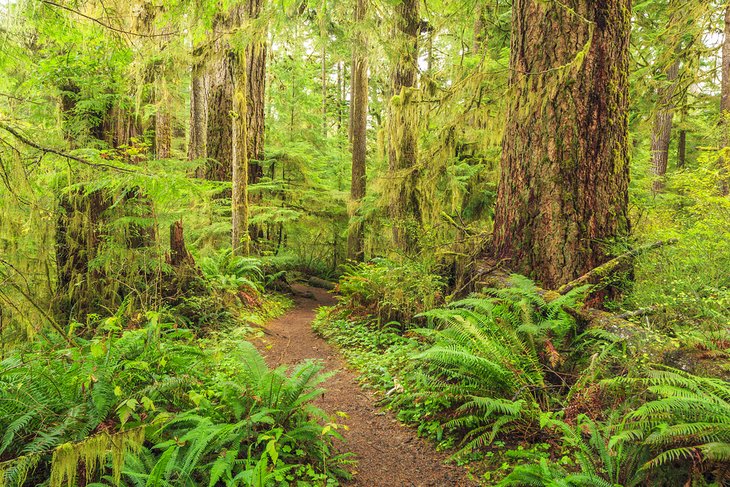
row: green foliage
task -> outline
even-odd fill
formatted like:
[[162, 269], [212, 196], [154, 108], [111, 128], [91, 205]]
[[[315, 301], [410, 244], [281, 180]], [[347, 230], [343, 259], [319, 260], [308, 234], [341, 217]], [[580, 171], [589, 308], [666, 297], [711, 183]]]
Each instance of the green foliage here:
[[612, 444], [611, 437], [621, 425], [599, 424], [584, 416], [578, 416], [576, 425], [570, 425], [560, 420], [550, 419], [543, 426], [557, 431], [562, 434], [562, 446], [570, 452], [559, 461], [551, 461], [543, 456], [537, 463], [529, 463], [518, 466], [497, 485], [502, 486], [539, 486], [548, 485], [556, 487], [612, 487], [617, 486], [632, 487], [647, 485], [648, 473], [642, 469], [643, 462], [649, 457], [648, 447], [631, 443]]
[[351, 311], [353, 315], [361, 315], [374, 317], [381, 323], [396, 322], [401, 323], [404, 328], [411, 328], [416, 315], [443, 303], [444, 279], [433, 273], [427, 264], [414, 261], [398, 263], [385, 259], [376, 259], [371, 262], [344, 266], [344, 274], [341, 278], [339, 288], [341, 305]]
[[696, 461], [700, 458], [705, 464], [705, 469], [718, 470], [718, 481], [727, 481], [727, 467], [730, 463], [730, 386], [726, 380], [696, 376], [683, 371], [666, 367], [654, 367], [643, 379], [619, 378], [610, 382], [645, 387], [647, 392], [654, 398], [643, 404], [628, 416], [629, 431], [624, 434], [625, 439], [643, 440], [655, 453], [654, 457], [646, 463], [645, 468], [659, 469], [683, 459]]
[[[331, 441], [338, 437], [336, 424], [328, 422], [323, 412], [310, 403], [323, 392], [317, 387], [328, 376], [321, 374], [321, 364], [303, 363], [288, 373], [284, 367], [270, 370], [254, 346], [234, 334], [228, 339], [216, 337], [200, 342], [192, 333], [165, 321], [162, 315], [150, 313], [143, 328], [122, 329], [118, 317], [103, 321], [105, 334], [84, 342], [81, 347], [64, 349], [37, 346], [15, 354], [0, 363], [0, 429], [4, 432], [0, 444], [3, 480], [17, 486], [30, 481], [39, 483], [50, 474], [51, 485], [59, 485], [66, 478], [72, 483], [81, 460], [87, 467], [87, 480], [105, 475], [106, 466], [112, 465], [113, 478], [152, 486], [213, 484], [225, 478], [233, 485], [256, 485], [256, 475], [270, 476], [278, 481], [299, 479], [320, 480], [343, 474], [341, 459], [331, 451]], [[143, 446], [142, 441], [145, 426], [148, 434]], [[127, 431], [137, 434], [125, 440]]]
[[266, 282], [261, 263], [258, 259], [246, 257], [234, 256], [231, 249], [224, 249], [214, 256], [210, 257], [206, 257], [200, 260], [200, 266], [205, 277], [217, 286], [223, 289], [236, 291], [244, 287], [254, 291], [262, 291]]
[[538, 294], [535, 285], [525, 278], [514, 276], [512, 280], [513, 287], [488, 291], [489, 298], [471, 298], [453, 303], [447, 307], [426, 312], [424, 316], [443, 325], [443, 329], [422, 332], [433, 341], [433, 346], [413, 357], [425, 365], [424, 372], [430, 379], [430, 387], [439, 394], [450, 397], [457, 406], [445, 427], [466, 432], [461, 453], [467, 453], [491, 443], [499, 432], [514, 431], [526, 432], [538, 422], [541, 412], [555, 409], [555, 388], [546, 379], [550, 365], [555, 367], [563, 361], [553, 342], [560, 343], [575, 326], [572, 318], [564, 311], [563, 306], [574, 303], [583, 290], [577, 290], [548, 303]]

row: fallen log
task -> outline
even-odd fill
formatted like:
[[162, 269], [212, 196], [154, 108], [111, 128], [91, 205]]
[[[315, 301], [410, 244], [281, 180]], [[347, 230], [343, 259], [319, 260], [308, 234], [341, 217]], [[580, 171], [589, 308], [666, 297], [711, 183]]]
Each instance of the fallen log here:
[[308, 284], [313, 287], [315, 287], [331, 291], [336, 288], [336, 284], [330, 281], [325, 280], [314, 276], [311, 276], [308, 280]]
[[563, 295], [580, 286], [591, 284], [599, 284], [601, 280], [608, 276], [612, 275], [629, 264], [636, 257], [646, 252], [663, 246], [677, 243], [678, 239], [671, 239], [664, 241], [660, 241], [633, 249], [621, 255], [616, 257], [601, 265], [594, 268], [585, 274], [562, 286], [556, 291], [560, 294]]

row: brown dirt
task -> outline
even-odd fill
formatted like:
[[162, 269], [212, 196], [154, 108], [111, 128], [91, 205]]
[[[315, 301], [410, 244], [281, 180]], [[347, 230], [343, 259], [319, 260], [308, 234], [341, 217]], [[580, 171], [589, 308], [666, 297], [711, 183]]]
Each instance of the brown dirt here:
[[270, 366], [292, 365], [306, 359], [318, 359], [323, 361], [326, 370], [338, 372], [324, 384], [327, 392], [315, 402], [331, 416], [340, 411], [348, 415], [347, 419], [337, 418], [337, 422], [348, 426], [350, 430], [342, 432], [347, 443], [342, 448], [355, 453], [358, 463], [354, 470], [355, 477], [348, 485], [371, 487], [463, 487], [477, 485], [467, 479], [466, 469], [444, 464], [445, 455], [435, 451], [433, 445], [418, 437], [415, 431], [399, 423], [391, 413], [379, 410], [373, 395], [359, 387], [356, 374], [347, 368], [345, 363], [334, 348], [312, 331], [311, 325], [318, 307], [334, 304], [334, 299], [325, 291], [311, 287], [293, 286], [300, 296], [295, 298], [296, 307], [284, 316], [266, 325], [267, 336], [263, 339], [260, 347]]

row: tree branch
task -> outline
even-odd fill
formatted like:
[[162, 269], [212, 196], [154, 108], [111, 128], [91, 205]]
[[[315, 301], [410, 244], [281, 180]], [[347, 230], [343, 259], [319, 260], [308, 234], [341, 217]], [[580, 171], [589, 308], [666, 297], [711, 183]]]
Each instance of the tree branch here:
[[41, 0], [42, 3], [65, 10], [96, 23], [107, 29], [123, 34], [149, 38], [170, 36], [178, 33], [178, 31], [148, 34], [131, 31], [128, 31], [115, 27], [104, 22], [99, 19], [92, 17], [64, 5], [56, 3], [50, 0]]
[[0, 128], [8, 132], [24, 144], [41, 151], [45, 153], [50, 153], [93, 167], [99, 167], [111, 169], [127, 173], [135, 173], [138, 171], [103, 163], [95, 163], [82, 158], [53, 148], [41, 146], [41, 145], [29, 139], [10, 126], [0, 121]]
[[596, 283], [603, 277], [613, 274], [637, 256], [648, 251], [667, 245], [675, 244], [678, 240], [676, 238], [664, 241], [660, 241], [631, 250], [593, 269], [587, 273], [568, 283], [560, 287], [557, 292], [562, 295], [566, 294], [577, 287], [591, 283]]

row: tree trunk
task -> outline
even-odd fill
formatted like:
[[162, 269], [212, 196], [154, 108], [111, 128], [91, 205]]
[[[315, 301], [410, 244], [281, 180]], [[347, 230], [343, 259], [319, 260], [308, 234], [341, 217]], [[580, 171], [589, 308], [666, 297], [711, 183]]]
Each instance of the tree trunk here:
[[679, 132], [678, 145], [678, 149], [677, 168], [684, 168], [686, 164], [686, 135], [687, 133], [685, 129], [681, 129]]
[[[257, 24], [257, 28], [252, 41], [246, 48], [247, 84], [247, 101], [248, 159], [249, 168], [248, 173], [249, 183], [254, 184], [259, 181], [263, 173], [265, 126], [265, 99], [267, 48], [266, 40], [267, 34], [267, 28], [265, 24]], [[251, 19], [259, 19], [263, 8], [264, 0], [248, 0], [246, 7], [246, 18]]]
[[652, 159], [651, 174], [654, 178], [652, 188], [655, 193], [660, 191], [664, 188], [664, 183], [663, 179], [666, 174], [668, 164], [669, 148], [671, 137], [672, 124], [674, 113], [674, 102], [673, 100], [679, 68], [679, 62], [674, 62], [669, 68], [666, 73], [666, 84], [659, 89], [657, 102], [657, 106], [652, 134], [651, 145], [651, 153]]
[[418, 123], [417, 82], [418, 40], [420, 27], [419, 0], [404, 0], [396, 6], [397, 26], [395, 34], [398, 58], [392, 77], [393, 95], [390, 103], [389, 144], [388, 154], [389, 166], [388, 178], [391, 186], [388, 192], [389, 206], [389, 215], [393, 224], [393, 240], [396, 248], [408, 252], [415, 250], [421, 220], [420, 209], [416, 188], [418, 177], [418, 148], [417, 129]]
[[[208, 110], [206, 133], [207, 161], [199, 175], [209, 180], [226, 181], [232, 180], [232, 127], [231, 114], [233, 110], [233, 79], [231, 61], [231, 51], [226, 41], [219, 39], [214, 48], [213, 59], [209, 61], [210, 69], [208, 73], [209, 91], [207, 102]], [[232, 24], [228, 22], [218, 21], [218, 29], [227, 29]]]
[[548, 288], [556, 288], [610, 259], [605, 246], [612, 239], [626, 235], [629, 229], [627, 210], [629, 173], [628, 154], [628, 73], [631, 0], [568, 0], [566, 4], [528, 0], [515, 0], [513, 4], [511, 66], [511, 100], [502, 151], [501, 170], [495, 214], [494, 255], [508, 261], [513, 270], [532, 277]]
[[248, 256], [250, 239], [249, 232], [248, 179], [248, 142], [246, 92], [246, 77], [245, 54], [237, 60], [235, 80], [237, 84], [234, 99], [233, 130], [233, 151], [232, 233], [232, 247], [234, 255]]
[[205, 70], [201, 61], [194, 63], [192, 70], [191, 77], [190, 124], [190, 135], [188, 147], [188, 158], [190, 161], [206, 159], [207, 155], [207, 116], [206, 83]]
[[164, 72], [158, 72], [156, 75], [155, 91], [156, 99], [155, 130], [155, 137], [154, 142], [155, 154], [157, 159], [167, 159], [171, 157], [172, 135], [172, 123], [170, 93], [169, 92]]
[[357, 0], [355, 11], [356, 28], [359, 28], [352, 54], [352, 102], [351, 119], [350, 123], [352, 136], [352, 162], [350, 214], [350, 223], [348, 233], [348, 258], [357, 261], [364, 261], [364, 226], [361, 220], [360, 209], [364, 197], [366, 193], [366, 161], [367, 139], [368, 85], [368, 42], [366, 33], [362, 29], [367, 10], [367, 0]]
[[321, 96], [322, 132], [323, 137], [327, 138], [327, 96], [328, 88], [327, 77], [326, 54], [326, 45], [323, 39], [323, 44], [321, 54], [321, 71], [320, 75], [321, 91]]
[[[730, 4], [726, 8], [724, 22], [724, 38], [722, 50], [722, 69], [721, 92], [721, 104], [720, 108], [722, 129], [721, 138], [721, 146], [724, 150], [730, 141]], [[727, 158], [721, 156], [719, 160], [720, 180], [720, 194], [727, 196], [730, 192], [730, 181], [728, 178]]]

